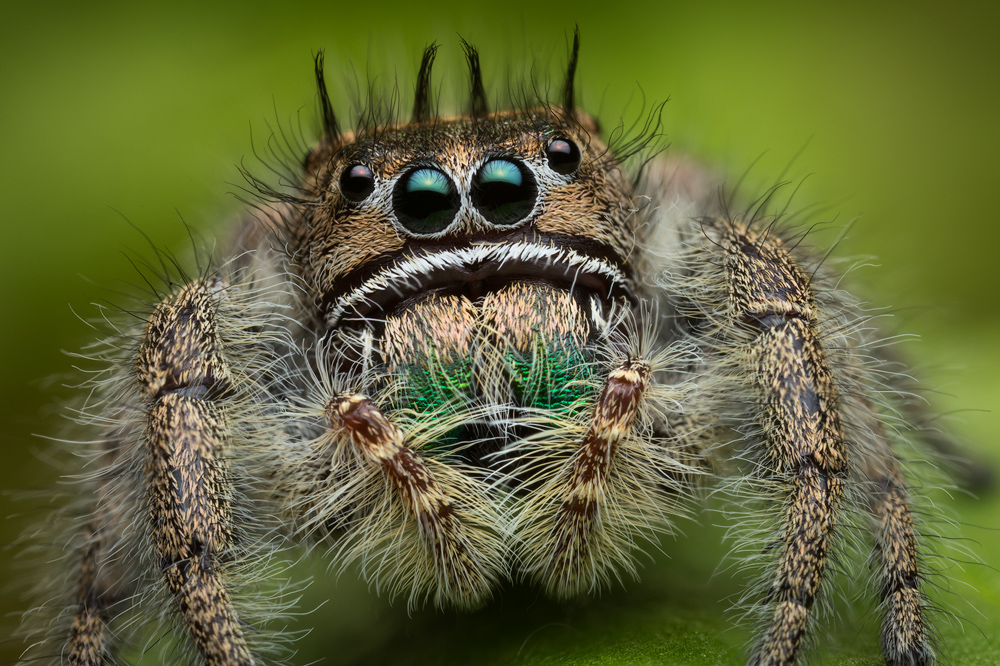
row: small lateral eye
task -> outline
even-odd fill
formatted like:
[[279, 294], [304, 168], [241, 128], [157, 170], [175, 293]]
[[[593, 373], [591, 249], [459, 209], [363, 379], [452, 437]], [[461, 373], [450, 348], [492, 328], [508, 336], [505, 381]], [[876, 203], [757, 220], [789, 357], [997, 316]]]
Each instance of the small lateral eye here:
[[440, 232], [449, 226], [457, 213], [461, 203], [452, 181], [443, 172], [427, 167], [415, 169], [402, 177], [396, 185], [393, 200], [396, 216], [402, 226], [412, 233], [419, 234], [432, 234]]
[[537, 194], [537, 188], [531, 172], [519, 163], [504, 159], [494, 159], [484, 164], [475, 176], [472, 185], [471, 197], [474, 205], [487, 220], [498, 225], [511, 225], [521, 220], [530, 213], [534, 207]]
[[340, 191], [345, 198], [354, 203], [360, 203], [369, 197], [374, 190], [375, 184], [374, 174], [367, 166], [359, 164], [346, 167], [340, 176]]
[[580, 150], [575, 143], [565, 138], [556, 138], [549, 143], [546, 149], [546, 155], [550, 168], [557, 173], [564, 175], [569, 175], [576, 171], [580, 166], [581, 158]]

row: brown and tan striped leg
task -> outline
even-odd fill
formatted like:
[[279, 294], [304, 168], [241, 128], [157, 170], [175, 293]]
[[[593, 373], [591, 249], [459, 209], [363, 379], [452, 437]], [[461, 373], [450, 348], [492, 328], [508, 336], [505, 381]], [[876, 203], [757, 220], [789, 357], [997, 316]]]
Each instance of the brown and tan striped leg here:
[[146, 465], [148, 513], [153, 544], [166, 584], [193, 642], [207, 666], [248, 666], [254, 663], [226, 584], [223, 568], [227, 552], [234, 544], [230, 485], [224, 453], [229, 435], [226, 394], [230, 383], [230, 372], [217, 329], [216, 315], [222, 290], [217, 282], [201, 281], [187, 285], [175, 296], [160, 304], [150, 321], [137, 358], [138, 380], [149, 405], [146, 429]]
[[789, 666], [799, 662], [810, 611], [818, 595], [831, 547], [838, 510], [848, 469], [848, 460], [839, 413], [839, 392], [817, 332], [817, 315], [808, 277], [778, 241], [735, 225], [717, 229], [727, 274], [730, 325], [745, 353], [746, 376], [757, 397], [755, 408], [762, 446], [756, 461], [756, 474], [767, 483], [783, 488], [784, 506], [779, 559], [767, 600], [771, 610], [769, 625], [748, 662], [760, 666]]
[[884, 657], [889, 666], [928, 666], [935, 662], [926, 615], [926, 602], [921, 590], [921, 575], [916, 531], [908, 491], [897, 458], [878, 414], [867, 400], [861, 400], [862, 413], [856, 418], [871, 438], [874, 449], [863, 470], [871, 492], [869, 506], [872, 522], [874, 564], [877, 570], [882, 614], [881, 640]]
[[484, 531], [484, 525], [478, 524], [461, 504], [470, 497], [460, 497], [460, 491], [432, 473], [428, 465], [407, 443], [405, 433], [395, 425], [364, 394], [337, 395], [327, 405], [327, 415], [331, 428], [344, 431], [367, 464], [378, 467], [393, 488], [406, 516], [415, 522], [425, 557], [423, 565], [429, 568], [438, 605], [452, 604], [462, 607], [476, 607], [488, 599], [496, 577], [497, 558], [494, 550], [499, 542]]
[[64, 662], [72, 666], [96, 666], [115, 663], [114, 655], [119, 639], [114, 633], [113, 622], [122, 601], [136, 594], [133, 578], [116, 550], [121, 548], [123, 532], [129, 521], [123, 515], [123, 506], [116, 496], [127, 483], [123, 483], [121, 461], [122, 444], [120, 434], [109, 430], [102, 441], [99, 462], [103, 471], [98, 478], [94, 494], [97, 498], [96, 505], [84, 527], [79, 550], [79, 564], [71, 581], [74, 585], [74, 597], [68, 626], [58, 641], [65, 641]]
[[934, 662], [934, 653], [929, 640], [924, 601], [921, 591], [916, 535], [905, 483], [897, 467], [893, 465], [889, 473], [875, 480], [876, 495], [873, 501], [873, 509], [876, 563], [879, 569], [881, 588], [880, 592], [883, 608], [881, 639], [883, 654], [889, 666], [928, 666]]
[[595, 406], [589, 427], [573, 459], [568, 477], [562, 484], [561, 500], [545, 530], [548, 534], [535, 546], [537, 554], [529, 558], [540, 562], [533, 574], [555, 596], [566, 597], [591, 588], [604, 574], [602, 549], [608, 546], [605, 519], [608, 483], [620, 442], [632, 426], [650, 382], [651, 369], [648, 363], [638, 360], [627, 360], [610, 373]]
[[99, 666], [110, 662], [112, 650], [112, 638], [109, 624], [108, 602], [106, 586], [100, 575], [101, 557], [106, 545], [100, 528], [91, 524], [81, 556], [81, 563], [76, 597], [76, 607], [72, 617], [66, 651], [66, 661], [69, 666]]

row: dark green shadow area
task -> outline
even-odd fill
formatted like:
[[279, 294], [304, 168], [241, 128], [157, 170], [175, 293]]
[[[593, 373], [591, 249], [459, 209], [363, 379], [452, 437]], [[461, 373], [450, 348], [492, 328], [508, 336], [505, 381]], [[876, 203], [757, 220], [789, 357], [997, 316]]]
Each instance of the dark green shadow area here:
[[[348, 572], [336, 584], [320, 572], [306, 599], [321, 603], [332, 593], [331, 601], [307, 619], [317, 629], [301, 644], [300, 663], [325, 657], [332, 663], [459, 666], [464, 664], [575, 665], [603, 664], [611, 666], [673, 664], [684, 666], [734, 666], [745, 662], [745, 647], [752, 637], [744, 630], [733, 626], [729, 605], [741, 593], [740, 576], [720, 564], [725, 561], [724, 530], [719, 527], [685, 524], [685, 537], [662, 542], [665, 553], [655, 553], [650, 564], [641, 570], [641, 582], [630, 581], [597, 597], [559, 604], [540, 596], [536, 590], [521, 586], [500, 591], [494, 603], [476, 613], [462, 614], [424, 609], [407, 614], [404, 603], [391, 606], [379, 600]], [[986, 563], [963, 565], [951, 563], [945, 588], [935, 595], [938, 602], [960, 618], [936, 616], [944, 651], [944, 663], [986, 666], [1000, 660], [1000, 649], [990, 638], [1000, 634], [1000, 607], [996, 572]], [[823, 663], [839, 666], [879, 665], [878, 619], [871, 614], [871, 599], [847, 606], [840, 605], [819, 642]], [[979, 528], [1000, 506], [995, 498], [987, 502], [959, 502], [958, 511], [968, 521], [963, 536], [978, 541], [972, 550], [983, 555], [1000, 552], [1000, 533]], [[704, 523], [719, 519], [717, 515], [707, 514]]]
[[[745, 634], [731, 628], [723, 617], [724, 599], [740, 590], [727, 574], [712, 578], [713, 565], [722, 555], [721, 543], [710, 544], [699, 553], [682, 546], [679, 558], [665, 561], [663, 554], [656, 554], [657, 565], [643, 568], [641, 585], [633, 582], [606, 591], [598, 598], [583, 598], [562, 604], [544, 598], [533, 588], [519, 586], [502, 590], [492, 604], [473, 614], [442, 613], [424, 609], [408, 616], [403, 608], [379, 606], [364, 632], [352, 633], [330, 641], [312, 641], [302, 657], [323, 656], [325, 649], [336, 651], [345, 664], [381, 663], [405, 665], [428, 664], [727, 664], [738, 663]], [[696, 542], [718, 530], [694, 526]], [[358, 654], [344, 653], [343, 645], [355, 644]], [[339, 601], [329, 611], [338, 616]]]

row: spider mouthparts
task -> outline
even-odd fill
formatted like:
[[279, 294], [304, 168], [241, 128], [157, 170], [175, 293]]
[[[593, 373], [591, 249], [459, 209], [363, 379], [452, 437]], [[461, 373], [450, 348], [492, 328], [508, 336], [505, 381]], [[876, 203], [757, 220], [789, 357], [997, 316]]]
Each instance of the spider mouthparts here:
[[592, 256], [564, 246], [556, 246], [529, 241], [511, 243], [479, 244], [467, 247], [428, 251], [400, 257], [391, 264], [379, 267], [369, 276], [344, 293], [328, 299], [327, 323], [332, 329], [349, 316], [352, 320], [383, 316], [411, 298], [431, 292], [459, 293], [475, 300], [513, 281], [537, 281], [551, 283], [571, 291], [586, 290], [606, 299], [631, 293], [630, 280], [622, 269], [606, 259]]

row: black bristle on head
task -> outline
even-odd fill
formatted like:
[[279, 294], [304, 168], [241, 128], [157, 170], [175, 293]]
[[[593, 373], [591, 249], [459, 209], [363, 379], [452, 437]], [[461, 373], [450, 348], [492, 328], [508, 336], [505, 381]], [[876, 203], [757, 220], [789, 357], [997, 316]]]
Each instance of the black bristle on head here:
[[414, 103], [412, 121], [416, 123], [425, 122], [433, 118], [431, 103], [430, 80], [432, 67], [438, 48], [437, 43], [431, 43], [424, 51], [418, 75]]
[[572, 116], [575, 111], [575, 96], [574, 81], [578, 62], [579, 48], [579, 29], [577, 25], [574, 30], [574, 35], [572, 48], [569, 61], [567, 67], [563, 90], [563, 110], [567, 115]]
[[330, 138], [337, 138], [340, 134], [339, 126], [331, 102], [325, 81], [324, 72], [324, 51], [320, 50], [315, 56], [315, 76], [320, 99], [320, 103], [322, 111], [323, 125], [323, 132], [325, 137]]
[[488, 103], [483, 82], [478, 50], [464, 39], [460, 38], [468, 62], [470, 82], [470, 100], [469, 115], [473, 118], [485, 118], [489, 113]]

